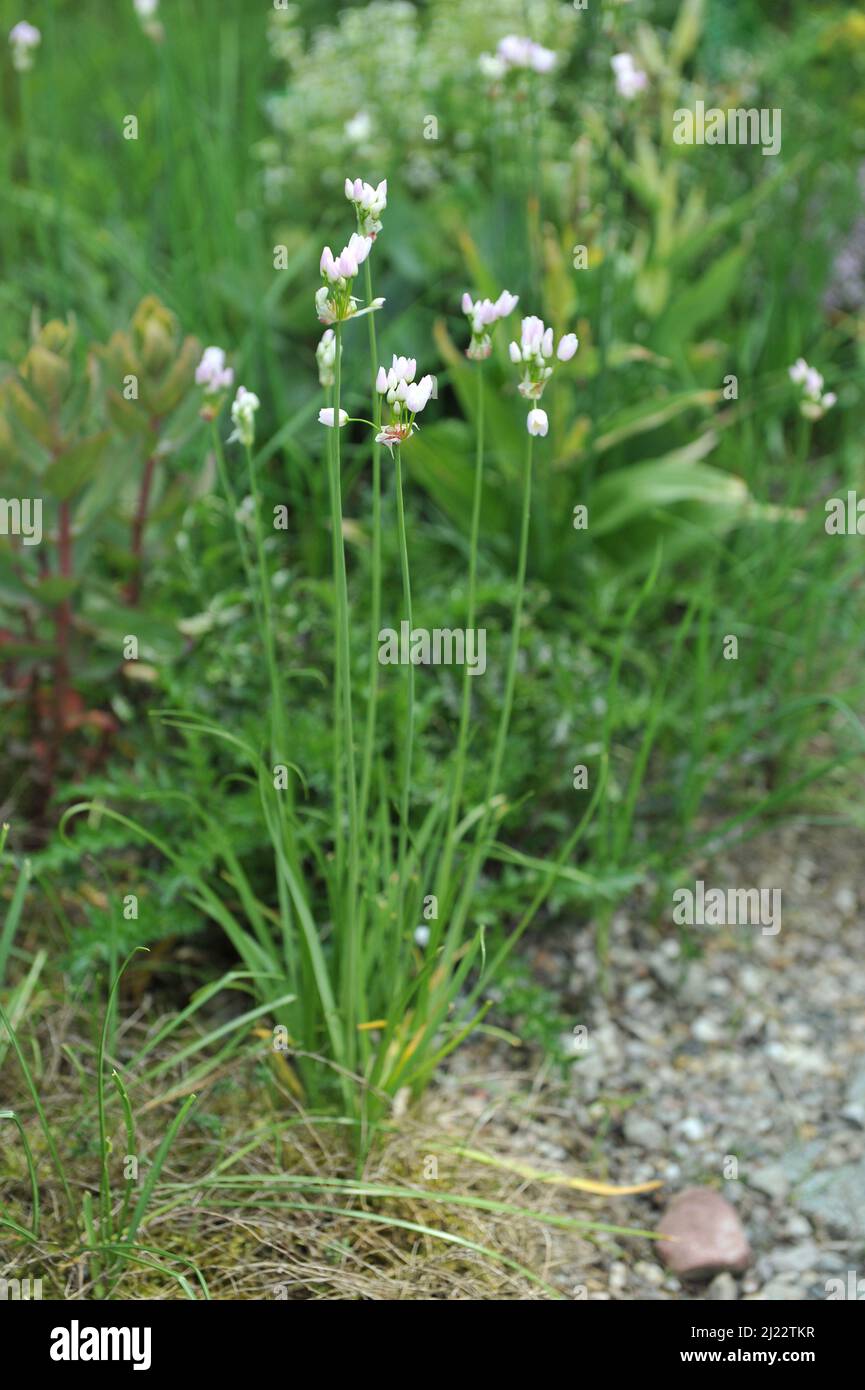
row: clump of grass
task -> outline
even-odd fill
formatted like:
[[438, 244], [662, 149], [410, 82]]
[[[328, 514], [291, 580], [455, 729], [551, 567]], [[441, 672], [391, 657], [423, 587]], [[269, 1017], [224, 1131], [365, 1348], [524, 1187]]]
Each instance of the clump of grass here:
[[[0, 1219], [4, 1232], [0, 1277], [43, 1280], [43, 1297], [145, 1299], [550, 1299], [570, 1296], [558, 1270], [572, 1266], [576, 1253], [607, 1234], [648, 1235], [607, 1217], [608, 1199], [586, 1197], [579, 1185], [616, 1193], [579, 1175], [542, 1173], [509, 1151], [504, 1127], [487, 1132], [455, 1090], [381, 1130], [379, 1142], [358, 1171], [352, 1121], [305, 1111], [280, 1065], [263, 1066], [254, 1034], [243, 1022], [234, 1029], [231, 1056], [209, 1046], [215, 1030], [182, 1010], [177, 1028], [147, 1023], [142, 1012], [126, 1018], [120, 1042], [125, 1083], [109, 1098], [98, 1078], [111, 1064], [104, 1051], [104, 1025], [94, 1039], [87, 1004], [60, 1012], [54, 992], [65, 985], [55, 977], [28, 1021], [23, 1069], [8, 1068], [9, 1094], [20, 1093], [18, 1138], [8, 1144], [8, 1173], [0, 1188]], [[117, 1180], [132, 1146], [142, 1161], [131, 1191]], [[526, 1118], [535, 1103], [529, 1090], [508, 1111]], [[251, 1120], [248, 1095], [260, 1097]], [[181, 1099], [194, 1083], [198, 1100]], [[134, 1142], [128, 1133], [134, 1106]]]

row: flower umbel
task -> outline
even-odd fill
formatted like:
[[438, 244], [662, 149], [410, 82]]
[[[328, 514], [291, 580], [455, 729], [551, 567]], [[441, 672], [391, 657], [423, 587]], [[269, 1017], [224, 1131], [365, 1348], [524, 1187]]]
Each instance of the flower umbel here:
[[353, 280], [357, 275], [361, 264], [368, 258], [374, 238], [353, 233], [346, 246], [336, 258], [328, 245], [324, 247], [320, 260], [320, 270], [324, 283], [315, 295], [316, 312], [320, 321], [328, 325], [344, 321], [381, 307], [384, 299], [376, 299], [363, 310], [356, 309], [357, 301], [351, 294]]
[[240, 384], [231, 407], [231, 419], [235, 428], [228, 441], [229, 443], [237, 441], [250, 449], [254, 443], [255, 435], [255, 413], [260, 405], [260, 399]]
[[[553, 355], [553, 329], [545, 327], [542, 320], [534, 316], [522, 319], [520, 344], [514, 341], [509, 345], [509, 354], [512, 362], [524, 369], [518, 388], [522, 396], [531, 400], [539, 400], [554, 369], [547, 363]], [[555, 354], [561, 362], [568, 362], [578, 349], [578, 340], [574, 334], [566, 334], [559, 341]]]
[[345, 184], [345, 196], [353, 205], [357, 214], [359, 230], [362, 235], [374, 239], [382, 228], [380, 217], [387, 204], [387, 180], [383, 180], [375, 187], [359, 179], [351, 180], [346, 177]]
[[376, 442], [392, 447], [408, 440], [416, 429], [415, 416], [424, 409], [433, 392], [434, 380], [430, 374], [415, 382], [416, 360], [394, 355], [390, 369], [380, 367], [376, 379], [376, 388], [380, 395], [384, 396], [391, 408], [391, 421], [382, 423], [380, 431], [376, 436]]
[[14, 25], [9, 35], [9, 41], [11, 46], [13, 67], [20, 72], [27, 71], [32, 68], [34, 52], [41, 42], [41, 31], [27, 21], [20, 21]]
[[465, 353], [470, 359], [480, 361], [489, 357], [492, 347], [491, 337], [488, 330], [500, 319], [510, 314], [518, 303], [518, 297], [504, 289], [495, 302], [488, 299], [473, 301], [467, 292], [463, 294], [461, 306], [471, 325], [471, 342]]
[[802, 398], [800, 404], [800, 412], [807, 419], [814, 421], [819, 420], [836, 403], [837, 397], [835, 392], [823, 392], [824, 380], [822, 374], [808, 364], [801, 356], [788, 370], [789, 378], [802, 388]]

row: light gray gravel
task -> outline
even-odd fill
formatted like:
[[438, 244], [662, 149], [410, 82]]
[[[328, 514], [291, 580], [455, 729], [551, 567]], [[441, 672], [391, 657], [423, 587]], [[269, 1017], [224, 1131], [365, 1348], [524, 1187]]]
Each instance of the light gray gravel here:
[[[688, 1185], [712, 1186], [737, 1207], [754, 1252], [754, 1265], [743, 1275], [719, 1274], [709, 1283], [685, 1289], [659, 1268], [651, 1242], [615, 1239], [582, 1251], [581, 1279], [592, 1296], [631, 1300], [668, 1298], [825, 1299], [827, 1278], [865, 1269], [865, 895], [860, 890], [862, 839], [855, 832], [788, 824], [696, 868], [679, 886], [781, 887], [783, 924], [777, 935], [765, 935], [755, 926], [693, 927], [683, 940], [671, 917], [652, 922], [649, 897], [629, 903], [614, 915], [610, 929], [609, 992], [603, 994], [591, 927], [538, 933], [525, 951], [539, 981], [559, 993], [558, 1006], [572, 1026], [586, 1025], [589, 1038], [562, 1091], [549, 1076], [534, 1085], [550, 1098], [548, 1119], [521, 1118], [497, 1099], [507, 1086], [507, 1075], [488, 1084], [487, 1107], [510, 1128], [510, 1146], [538, 1164], [538, 1143], [557, 1144], [569, 1159], [565, 1170], [624, 1184], [663, 1178], [661, 1194], [598, 1203], [598, 1218], [654, 1228], [666, 1202]], [[451, 1081], [470, 1070], [476, 1078], [491, 1064], [489, 1045], [475, 1043], [456, 1056]], [[513, 1056], [491, 1047], [496, 1059], [513, 1068]]]

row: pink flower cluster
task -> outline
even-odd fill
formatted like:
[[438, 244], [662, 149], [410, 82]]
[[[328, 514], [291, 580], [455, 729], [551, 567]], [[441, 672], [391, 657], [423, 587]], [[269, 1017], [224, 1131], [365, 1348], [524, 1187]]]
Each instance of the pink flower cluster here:
[[518, 304], [518, 297], [504, 289], [495, 302], [488, 299], [473, 301], [468, 291], [462, 295], [461, 308], [471, 324], [471, 342], [465, 354], [472, 360], [483, 360], [489, 356], [492, 348], [491, 339], [488, 331], [496, 322], [510, 314]]
[[346, 177], [345, 184], [345, 195], [355, 208], [361, 233], [373, 240], [382, 228], [380, 217], [387, 204], [387, 180], [383, 180], [375, 187], [358, 178], [353, 181]]
[[376, 442], [392, 447], [409, 439], [417, 427], [414, 422], [415, 416], [423, 410], [431, 397], [435, 381], [430, 374], [415, 382], [416, 360], [394, 355], [390, 369], [379, 368], [376, 380], [376, 391], [385, 397], [391, 408], [391, 421], [382, 424], [380, 432], [376, 436]]
[[549, 73], [556, 66], [557, 54], [525, 36], [509, 35], [500, 40], [495, 55], [485, 53], [480, 56], [479, 65], [484, 75], [493, 78], [500, 78], [513, 70], [530, 70], [540, 74]]

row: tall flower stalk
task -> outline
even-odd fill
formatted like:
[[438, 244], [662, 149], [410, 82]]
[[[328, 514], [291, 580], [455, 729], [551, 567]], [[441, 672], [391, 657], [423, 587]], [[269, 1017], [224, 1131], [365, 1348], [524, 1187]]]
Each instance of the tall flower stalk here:
[[[253, 505], [253, 524], [258, 575], [258, 608], [265, 649], [270, 699], [269, 749], [271, 775], [280, 766], [288, 766], [288, 747], [285, 704], [276, 648], [271, 585], [265, 550], [261, 511], [262, 502], [252, 450], [255, 438], [255, 416], [260, 404], [258, 396], [240, 385], [231, 408], [231, 418], [235, 428], [228, 442], [239, 442], [244, 449]], [[293, 982], [296, 978], [294, 941], [290, 926], [292, 915], [289, 890], [285, 873], [278, 873], [277, 881], [283, 937], [285, 969]], [[289, 780], [285, 790], [289, 801], [279, 818], [279, 846], [289, 870], [295, 872], [295, 855], [291, 831], [292, 785]], [[234, 379], [226, 374], [226, 384]], [[241, 552], [245, 559], [245, 545]]]
[[[466, 626], [470, 631], [474, 628], [476, 608], [477, 564], [483, 484], [484, 454], [484, 383], [483, 364], [492, 351], [491, 330], [495, 323], [513, 312], [519, 300], [505, 289], [494, 303], [489, 300], [473, 301], [468, 293], [463, 296], [462, 308], [469, 320], [471, 328], [471, 340], [466, 352], [468, 358], [477, 363], [476, 447], [470, 532], [468, 589]], [[462, 802], [471, 708], [471, 684], [470, 667], [464, 666], [460, 718], [454, 776], [443, 852], [438, 878], [440, 897], [446, 897], [456, 843], [456, 825]]]
[[[494, 798], [497, 794], [513, 706], [526, 578], [532, 491], [533, 438], [547, 435], [548, 425], [546, 413], [534, 404], [527, 417], [527, 440], [522, 482], [521, 515], [515, 597], [504, 690], [482, 814], [462, 892], [447, 928], [445, 958], [450, 961], [458, 944], [488, 845], [494, 809]], [[522, 320], [520, 341], [511, 343], [509, 349], [511, 361], [520, 367], [522, 374], [518, 389], [523, 398], [534, 403], [540, 400], [554, 369], [550, 365], [554, 350], [552, 331], [538, 317], [530, 316]], [[574, 334], [566, 334], [560, 340], [554, 355], [562, 362], [568, 362], [577, 351], [578, 341]]]
[[[377, 439], [381, 423], [381, 399], [375, 388], [378, 359], [375, 316], [368, 315], [371, 388], [376, 436], [372, 448], [372, 548], [370, 616], [370, 669], [359, 808], [361, 823], [365, 823], [369, 797], [375, 742], [379, 674], [378, 641], [381, 619], [382, 579], [382, 509], [381, 486], [381, 446]], [[368, 259], [364, 265], [367, 302], [371, 303], [373, 298], [370, 264]]]
[[[416, 381], [416, 359], [394, 356], [390, 368], [379, 367], [375, 380], [375, 392], [379, 399], [376, 409], [376, 444], [386, 444], [395, 460], [398, 536], [405, 615], [410, 633], [412, 628], [412, 609], [402, 467], [401, 446], [412, 437], [418, 427], [415, 422], [416, 415], [424, 410], [432, 394], [433, 378], [428, 375]], [[409, 661], [407, 675], [407, 711], [403, 744], [398, 836], [398, 866], [397, 923], [401, 926], [406, 892], [406, 867], [408, 846], [415, 717], [415, 680], [414, 663]], [[382, 419], [384, 400], [390, 407], [390, 420]]]
[[[341, 717], [337, 726], [347, 792], [348, 832], [348, 852], [344, 895], [341, 912], [344, 950], [341, 994], [346, 1043], [346, 1065], [353, 1068], [356, 1054], [358, 1008], [362, 994], [359, 966], [359, 944], [357, 928], [357, 898], [359, 882], [359, 830], [351, 681], [348, 597], [342, 518], [340, 447], [341, 430], [337, 422], [330, 451], [331, 471], [331, 523], [334, 535], [334, 576], [336, 607], [336, 648], [335, 679], [341, 695]], [[334, 372], [334, 420], [341, 421], [341, 348], [342, 322], [335, 324], [336, 346]], [[338, 848], [344, 838], [344, 829], [341, 824], [336, 827]], [[344, 851], [338, 851], [338, 860], [345, 864]]]
[[[333, 904], [339, 925], [339, 988], [345, 1043], [343, 1065], [353, 1071], [358, 1051], [358, 1028], [366, 1005], [360, 946], [360, 843], [361, 827], [355, 754], [347, 579], [342, 519], [340, 430], [349, 420], [342, 406], [342, 329], [345, 322], [365, 314], [371, 315], [385, 301], [372, 298], [368, 256], [381, 225], [378, 215], [386, 204], [386, 183], [374, 189], [358, 180], [353, 184], [346, 179], [346, 194], [357, 206], [359, 231], [354, 233], [337, 257], [325, 245], [319, 262], [323, 284], [314, 298], [319, 320], [334, 330], [333, 403], [319, 414], [319, 420], [335, 431], [328, 450], [335, 601], [335, 661], [334, 679], [336, 756], [334, 763], [334, 833], [337, 889]], [[364, 796], [368, 795], [367, 757], [371, 768], [374, 727], [368, 714], [364, 753]], [[352, 290], [361, 265], [365, 265], [366, 305], [361, 309]], [[373, 329], [370, 341], [374, 352], [375, 338]], [[379, 492], [379, 475], [373, 485]], [[347, 834], [343, 811], [348, 817]]]
[[[415, 707], [415, 668], [413, 662], [409, 660], [406, 673], [407, 707], [406, 729], [403, 750], [403, 761], [398, 844], [398, 860], [400, 919], [405, 892], [405, 871], [410, 809], [411, 781], [414, 747]], [[398, 443], [394, 449], [396, 476], [396, 494], [398, 525], [398, 535], [405, 616], [410, 634], [413, 625], [411, 590], [404, 500], [401, 449]]]

